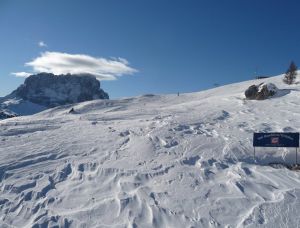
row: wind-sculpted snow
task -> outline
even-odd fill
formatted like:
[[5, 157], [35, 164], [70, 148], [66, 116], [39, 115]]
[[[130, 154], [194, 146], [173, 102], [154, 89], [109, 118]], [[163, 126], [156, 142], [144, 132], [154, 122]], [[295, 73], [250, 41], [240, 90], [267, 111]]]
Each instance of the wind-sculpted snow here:
[[219, 227], [299, 227], [300, 189], [300, 173], [279, 166], [269, 167], [268, 162], [279, 162], [294, 163], [295, 150], [281, 149], [257, 149], [257, 160], [252, 157], [252, 132], [257, 131], [298, 131], [300, 114], [299, 85], [284, 88], [280, 78], [271, 78], [267, 80], [276, 84], [279, 89], [291, 90], [285, 95], [262, 101], [252, 101], [243, 99], [243, 92], [254, 81], [230, 85], [198, 93], [160, 96], [150, 95], [113, 101], [109, 100], [98, 100], [61, 107], [57, 107], [32, 116], [9, 119], [0, 122], [0, 227]]

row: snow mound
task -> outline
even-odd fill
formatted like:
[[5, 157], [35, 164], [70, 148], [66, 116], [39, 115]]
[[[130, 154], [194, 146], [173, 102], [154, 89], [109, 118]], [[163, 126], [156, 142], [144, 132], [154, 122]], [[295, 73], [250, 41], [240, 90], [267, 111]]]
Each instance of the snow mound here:
[[253, 159], [252, 136], [253, 132], [266, 132], [275, 131], [292, 132], [299, 131], [300, 125], [299, 93], [300, 85], [287, 86], [282, 83], [282, 76], [265, 79], [265, 83], [274, 83], [284, 92], [269, 100], [256, 101], [244, 99], [243, 91], [257, 81], [242, 82], [197, 93], [186, 94], [143, 96], [118, 100], [95, 100], [67, 106], [60, 106], [31, 116], [12, 118], [0, 122], [0, 227], [201, 227], [297, 227], [300, 223], [298, 212], [300, 205], [300, 173], [281, 167], [274, 168], [266, 164], [283, 162], [289, 164], [295, 163], [295, 153], [294, 149], [258, 148], [256, 152], [257, 158]]
[[265, 88], [263, 87], [266, 87], [268, 91], [273, 93], [275, 94], [278, 90], [278, 89], [275, 84], [271, 83], [262, 83], [258, 88], [258, 92], [263, 92], [261, 91]]

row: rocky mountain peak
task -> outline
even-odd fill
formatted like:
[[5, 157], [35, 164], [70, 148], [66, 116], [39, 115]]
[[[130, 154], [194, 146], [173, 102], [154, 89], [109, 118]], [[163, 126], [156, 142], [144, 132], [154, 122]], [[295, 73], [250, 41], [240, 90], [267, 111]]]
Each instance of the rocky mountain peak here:
[[41, 73], [29, 76], [22, 85], [17, 88], [17, 89], [12, 93], [18, 97], [31, 102], [48, 107], [54, 107], [60, 105], [86, 101], [97, 99], [108, 99], [109, 97], [107, 93], [103, 91], [100, 87], [100, 82], [93, 76], [88, 74], [74, 75], [69, 74], [65, 75], [55, 75], [51, 73]]

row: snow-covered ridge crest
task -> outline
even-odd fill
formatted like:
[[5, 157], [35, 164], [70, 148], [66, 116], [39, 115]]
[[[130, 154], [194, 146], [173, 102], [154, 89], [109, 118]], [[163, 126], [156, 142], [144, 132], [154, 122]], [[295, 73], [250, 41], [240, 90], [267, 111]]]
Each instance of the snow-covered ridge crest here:
[[[281, 76], [262, 80], [256, 80], [233, 84], [197, 93], [145, 96], [116, 100], [94, 100], [66, 106], [59, 106], [31, 116], [8, 119], [0, 122], [0, 227], [7, 227], [179, 227], [299, 227], [300, 189], [300, 173], [283, 168], [276, 169], [269, 166], [268, 162], [284, 162], [290, 164], [295, 163], [295, 149], [257, 149], [255, 161], [253, 157], [252, 138], [254, 132], [294, 132], [300, 129], [300, 115], [299, 84], [290, 86], [283, 84]], [[249, 86], [260, 82], [274, 83], [280, 91], [272, 98], [258, 101], [245, 99], [244, 92]], [[75, 112], [69, 113], [70, 108]]]

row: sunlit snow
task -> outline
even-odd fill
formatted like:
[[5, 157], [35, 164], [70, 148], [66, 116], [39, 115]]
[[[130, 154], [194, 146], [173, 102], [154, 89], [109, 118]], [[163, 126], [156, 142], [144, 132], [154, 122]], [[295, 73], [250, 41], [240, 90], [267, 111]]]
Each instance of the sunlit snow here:
[[[20, 117], [0, 121], [0, 227], [51, 227], [55, 225], [62, 227], [223, 227], [256, 227], [260, 225], [268, 227], [299, 227], [300, 189], [300, 173], [283, 168], [273, 168], [267, 164], [271, 162], [282, 162], [290, 164], [295, 163], [295, 149], [281, 149], [260, 148], [256, 150], [257, 160], [253, 158], [252, 138], [253, 132], [298, 132], [300, 127], [300, 85], [289, 86], [282, 83], [282, 75], [268, 79], [244, 82], [221, 87], [197, 93], [166, 95], [150, 95], [118, 100], [98, 100], [51, 109], [32, 116]], [[280, 90], [273, 98], [261, 101], [245, 100], [243, 92], [250, 86], [261, 82], [274, 83]], [[68, 113], [73, 106], [74, 112]]]

